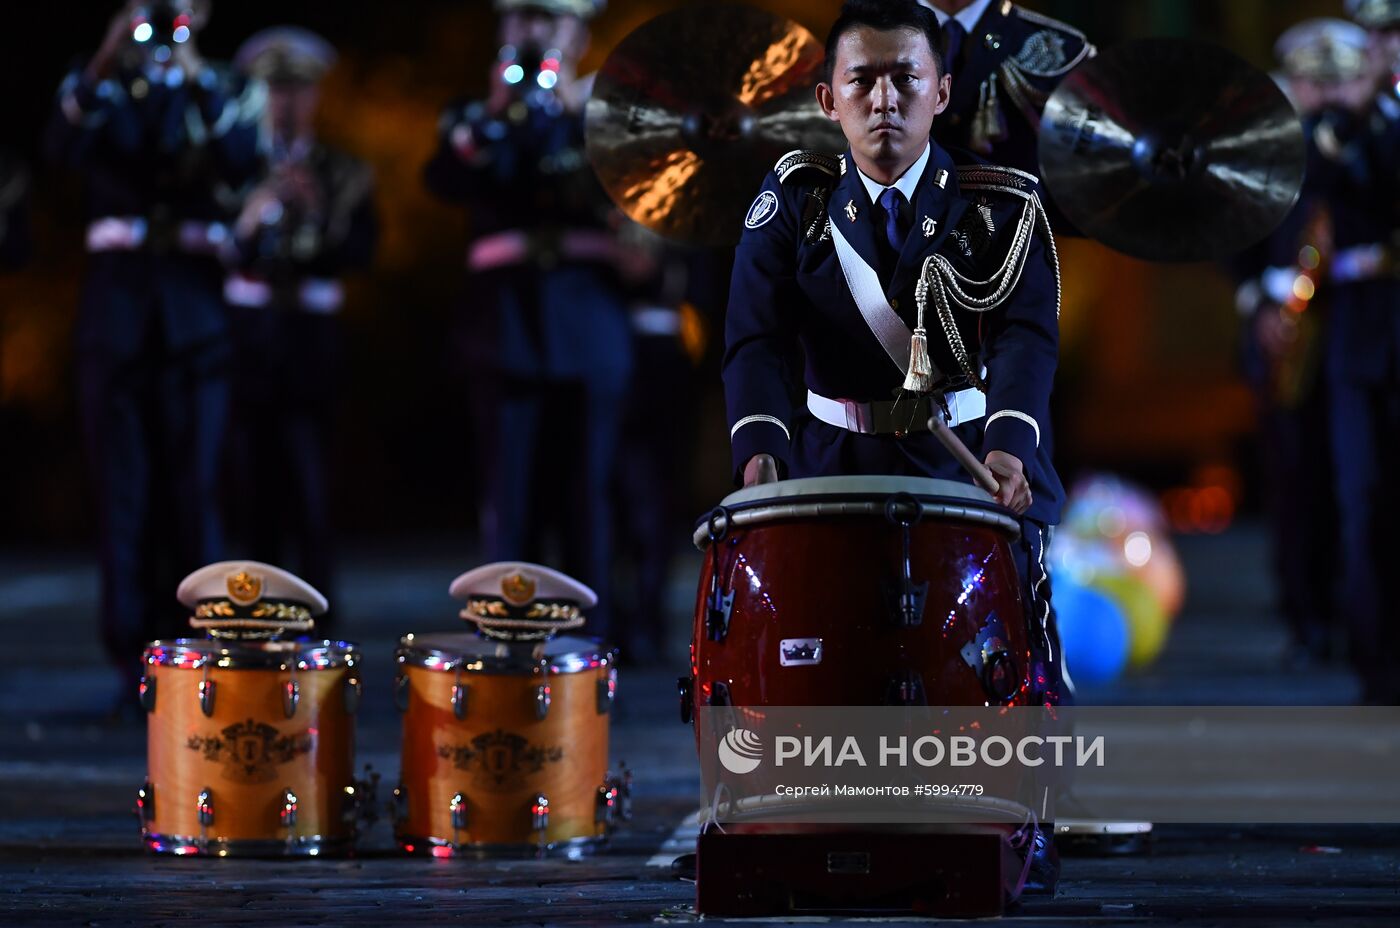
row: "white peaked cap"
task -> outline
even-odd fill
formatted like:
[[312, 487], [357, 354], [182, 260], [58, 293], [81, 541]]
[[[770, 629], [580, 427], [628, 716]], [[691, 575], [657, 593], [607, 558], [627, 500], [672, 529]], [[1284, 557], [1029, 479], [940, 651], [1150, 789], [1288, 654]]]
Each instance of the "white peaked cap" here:
[[597, 594], [588, 586], [561, 572], [545, 566], [528, 562], [510, 561], [486, 564], [461, 574], [450, 585], [449, 592], [452, 597], [465, 600], [477, 597], [501, 598], [512, 605], [523, 606], [535, 601], [568, 601], [577, 603], [584, 610], [597, 604]]
[[285, 601], [304, 605], [314, 617], [322, 614], [329, 608], [325, 596], [304, 580], [285, 570], [262, 562], [248, 560], [215, 562], [188, 574], [179, 585], [176, 596], [183, 605], [193, 608], [201, 602], [211, 600], [230, 600], [239, 605], [249, 605], [260, 600]]

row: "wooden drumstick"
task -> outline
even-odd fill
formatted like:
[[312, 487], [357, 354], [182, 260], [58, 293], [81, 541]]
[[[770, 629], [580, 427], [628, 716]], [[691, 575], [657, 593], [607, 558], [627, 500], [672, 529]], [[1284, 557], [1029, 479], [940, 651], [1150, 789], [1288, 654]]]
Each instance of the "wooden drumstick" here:
[[976, 484], [994, 496], [999, 493], [999, 484], [992, 472], [975, 456], [961, 439], [953, 433], [941, 416], [935, 412], [928, 421], [929, 428], [959, 463], [971, 474]]

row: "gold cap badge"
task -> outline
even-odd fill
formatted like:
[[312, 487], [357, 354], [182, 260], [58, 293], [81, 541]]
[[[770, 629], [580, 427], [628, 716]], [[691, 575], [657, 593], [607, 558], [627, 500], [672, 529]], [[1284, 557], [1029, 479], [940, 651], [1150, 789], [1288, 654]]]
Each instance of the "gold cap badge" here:
[[503, 578], [501, 582], [502, 597], [509, 603], [516, 606], [525, 605], [535, 598], [536, 582], [522, 573], [516, 573]]
[[257, 602], [261, 597], [263, 585], [263, 581], [261, 577], [241, 571], [228, 575], [227, 582], [227, 588], [230, 599], [239, 606], [248, 606]]

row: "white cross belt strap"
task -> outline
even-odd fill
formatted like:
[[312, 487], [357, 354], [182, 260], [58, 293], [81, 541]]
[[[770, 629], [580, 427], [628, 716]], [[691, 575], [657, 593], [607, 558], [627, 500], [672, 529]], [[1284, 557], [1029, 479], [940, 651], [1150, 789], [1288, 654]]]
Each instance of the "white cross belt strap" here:
[[902, 374], [908, 371], [912, 333], [888, 302], [877, 273], [865, 262], [840, 232], [838, 221], [832, 220], [830, 224], [835, 249], [851, 294], [865, 321], [895, 365]]
[[[876, 423], [877, 414], [872, 403], [824, 397], [809, 390], [807, 397], [807, 408], [816, 418], [830, 425], [864, 434], [876, 434], [879, 430]], [[973, 387], [952, 393], [946, 394], [944, 398], [950, 415], [948, 426], [953, 427], [984, 417], [986, 411], [986, 395]], [[921, 421], [914, 430], [925, 431], [927, 425]]]

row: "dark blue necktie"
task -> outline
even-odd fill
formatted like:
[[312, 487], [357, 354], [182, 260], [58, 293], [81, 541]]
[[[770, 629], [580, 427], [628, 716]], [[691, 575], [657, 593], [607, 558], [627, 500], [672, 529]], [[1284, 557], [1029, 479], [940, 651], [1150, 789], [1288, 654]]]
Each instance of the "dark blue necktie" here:
[[963, 41], [967, 34], [965, 27], [955, 18], [949, 18], [942, 27], [944, 36], [944, 56], [947, 73], [951, 74], [956, 72], [956, 63]]
[[895, 187], [885, 189], [880, 195], [878, 202], [885, 212], [885, 222], [884, 226], [886, 241], [897, 256], [902, 251], [907, 231], [905, 226], [902, 208], [904, 201], [902, 193]]

